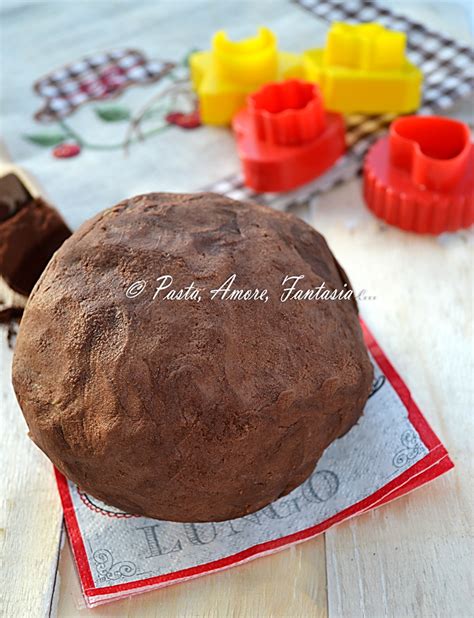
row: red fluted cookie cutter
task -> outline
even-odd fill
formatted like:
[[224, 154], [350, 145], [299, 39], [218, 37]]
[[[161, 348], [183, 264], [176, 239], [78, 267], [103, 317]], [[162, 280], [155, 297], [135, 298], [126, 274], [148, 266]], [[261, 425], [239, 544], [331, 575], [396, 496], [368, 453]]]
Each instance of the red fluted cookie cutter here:
[[246, 107], [234, 116], [233, 125], [239, 154], [243, 167], [245, 184], [258, 192], [277, 192], [291, 190], [316, 178], [329, 168], [346, 151], [344, 121], [341, 114], [325, 112], [321, 92], [316, 84], [293, 79], [281, 82], [268, 84], [248, 97]]
[[456, 120], [433, 116], [407, 116], [395, 120], [391, 125], [388, 137], [381, 138], [370, 150], [364, 163], [364, 198], [369, 208], [376, 216], [401, 229], [419, 233], [436, 234], [468, 227], [474, 223], [474, 148], [467, 125]]

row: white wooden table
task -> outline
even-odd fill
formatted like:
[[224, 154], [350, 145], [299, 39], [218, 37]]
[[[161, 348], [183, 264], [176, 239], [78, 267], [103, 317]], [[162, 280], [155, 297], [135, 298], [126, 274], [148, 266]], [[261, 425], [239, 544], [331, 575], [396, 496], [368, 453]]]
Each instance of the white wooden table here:
[[[0, 334], [0, 399], [2, 426], [2, 546], [4, 557], [3, 616], [26, 618], [56, 614], [62, 618], [78, 616], [155, 617], [321, 617], [340, 618], [467, 617], [473, 615], [471, 564], [474, 557], [472, 538], [472, 485], [473, 386], [472, 320], [474, 263], [472, 235], [468, 232], [441, 238], [420, 237], [383, 226], [367, 212], [360, 197], [360, 182], [353, 181], [319, 199], [312, 208], [301, 208], [297, 213], [320, 230], [351, 277], [355, 289], [366, 288], [377, 299], [360, 305], [363, 317], [406, 382], [420, 407], [450, 452], [456, 466], [448, 475], [393, 503], [339, 525], [318, 538], [272, 556], [217, 574], [90, 610], [77, 610], [81, 597], [68, 543], [58, 552], [61, 511], [50, 464], [27, 438], [25, 425], [10, 385], [11, 350], [7, 347], [5, 327]], [[466, 33], [468, 24], [458, 9], [446, 3], [402, 3], [402, 10], [415, 10], [417, 16], [451, 33]]]

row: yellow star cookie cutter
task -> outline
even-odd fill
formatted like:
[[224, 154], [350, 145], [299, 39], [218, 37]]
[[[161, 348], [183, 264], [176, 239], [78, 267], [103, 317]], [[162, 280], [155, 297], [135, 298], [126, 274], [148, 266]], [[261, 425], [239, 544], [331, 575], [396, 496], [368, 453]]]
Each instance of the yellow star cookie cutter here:
[[335, 22], [329, 31], [325, 47], [321, 49], [311, 49], [303, 53], [306, 80], [317, 82], [321, 87], [327, 109], [344, 113], [407, 113], [416, 110], [420, 106], [421, 96], [422, 72], [408, 60], [405, 54], [406, 46], [406, 34], [399, 32], [391, 31], [376, 23], [353, 25]]

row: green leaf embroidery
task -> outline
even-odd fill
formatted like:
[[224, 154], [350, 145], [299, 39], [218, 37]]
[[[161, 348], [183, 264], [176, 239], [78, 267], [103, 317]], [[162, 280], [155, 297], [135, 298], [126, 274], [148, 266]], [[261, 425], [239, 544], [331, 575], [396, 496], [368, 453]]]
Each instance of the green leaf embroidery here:
[[108, 106], [104, 107], [96, 107], [95, 110], [96, 115], [102, 120], [106, 122], [118, 122], [126, 120], [130, 118], [130, 112], [127, 108], [120, 106]]
[[62, 133], [38, 133], [36, 134], [30, 134], [24, 135], [24, 139], [25, 139], [37, 145], [45, 147], [51, 147], [59, 144], [63, 142], [68, 137]]

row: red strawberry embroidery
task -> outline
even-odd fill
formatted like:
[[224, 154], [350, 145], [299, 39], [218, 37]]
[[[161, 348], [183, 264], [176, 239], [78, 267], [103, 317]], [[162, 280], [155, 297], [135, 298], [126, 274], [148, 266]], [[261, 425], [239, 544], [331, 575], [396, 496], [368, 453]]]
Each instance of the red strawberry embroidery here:
[[77, 156], [81, 152], [81, 148], [78, 144], [72, 143], [64, 143], [55, 147], [52, 152], [54, 157], [61, 159], [64, 158], [69, 158]]
[[119, 67], [112, 67], [105, 68], [99, 75], [98, 78], [80, 81], [79, 87], [82, 92], [93, 98], [99, 99], [104, 98], [122, 88], [127, 80], [124, 70]]
[[175, 112], [167, 113], [166, 120], [169, 124], [173, 124], [181, 128], [186, 129], [194, 129], [200, 127], [201, 123], [199, 113], [197, 110], [195, 110], [189, 113]]
[[115, 67], [113, 66], [108, 68], [101, 72], [100, 77], [100, 81], [105, 88], [107, 93], [112, 93], [121, 88], [127, 80], [126, 73], [121, 67]]

